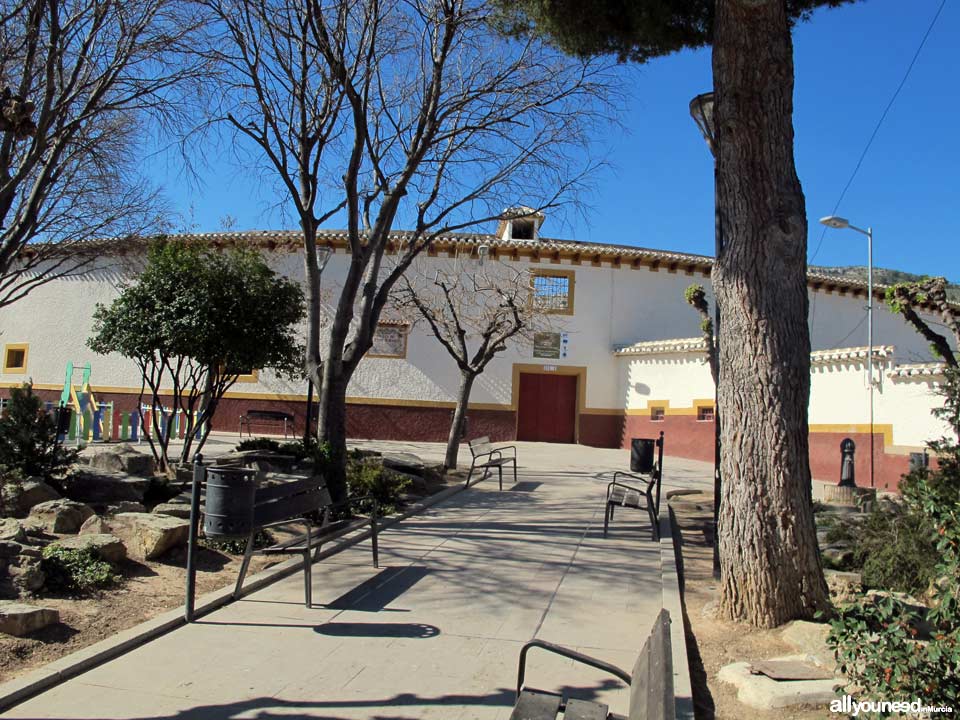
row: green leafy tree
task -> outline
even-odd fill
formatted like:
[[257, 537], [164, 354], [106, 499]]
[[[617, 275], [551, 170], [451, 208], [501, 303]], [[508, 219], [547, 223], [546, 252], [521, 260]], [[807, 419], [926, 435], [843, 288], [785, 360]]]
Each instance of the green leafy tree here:
[[949, 329], [952, 334], [955, 345], [960, 347], [960, 322], [947, 294], [948, 285], [944, 277], [933, 277], [911, 282], [898, 283], [886, 289], [885, 300], [889, 308], [900, 315], [929, 342], [932, 354], [943, 361], [947, 365], [954, 368], [960, 367], [956, 352], [945, 335], [936, 331], [921, 314], [922, 310], [935, 311], [940, 315], [943, 326]]
[[[94, 314], [93, 333], [87, 344], [98, 354], [118, 353], [135, 361], [142, 374], [141, 403], [146, 395], [151, 406], [166, 413], [181, 411], [187, 428], [179, 462], [188, 462], [198, 427], [203, 428], [196, 450], [200, 451], [206, 439], [219, 402], [241, 373], [268, 367], [290, 375], [302, 370], [302, 349], [298, 343], [296, 327], [303, 317], [303, 295], [298, 285], [275, 274], [255, 251], [240, 249], [220, 253], [195, 242], [157, 242], [149, 251], [146, 268], [134, 283], [124, 286], [118, 298], [110, 306], [98, 305]], [[153, 429], [157, 439], [150, 438], [151, 447], [161, 469], [167, 469], [172, 422], [163, 429], [159, 412], [153, 412]]]
[[792, 119], [794, 75], [791, 27], [820, 6], [838, 6], [849, 0], [519, 0], [496, 0], [501, 10], [500, 25], [509, 33], [547, 35], [562, 49], [580, 57], [611, 53], [622, 61], [644, 62], [685, 49], [712, 46], [715, 136], [710, 146], [716, 157], [718, 221], [723, 229], [724, 248], [715, 262], [711, 278], [723, 322], [720, 328], [718, 411], [724, 421], [721, 431], [723, 488], [718, 532], [722, 575], [720, 609], [724, 617], [770, 628], [794, 618], [808, 618], [827, 605], [827, 592], [817, 546], [812, 509], [807, 414], [810, 385], [808, 302], [806, 279], [807, 224], [804, 197], [794, 164]]
[[0, 423], [0, 467], [17, 472], [23, 476], [39, 476], [59, 487], [58, 475], [76, 460], [76, 451], [65, 449], [57, 443], [55, 419], [45, 410], [43, 400], [33, 393], [32, 384], [26, 383], [21, 388], [11, 388], [9, 402]]
[[960, 436], [960, 370], [953, 366], [946, 368], [946, 378], [943, 388], [944, 406], [932, 412], [947, 423], [955, 435], [928, 444], [938, 460], [936, 469], [920, 468], [905, 476], [900, 486], [909, 515], [918, 519], [925, 535], [924, 542], [934, 546], [933, 555], [936, 559], [935, 579], [929, 591], [931, 609], [925, 618], [930, 637], [921, 636], [919, 619], [901, 605], [888, 598], [879, 602], [863, 601], [841, 608], [832, 625], [828, 639], [842, 671], [855, 683], [863, 688], [871, 699], [897, 701], [923, 700], [956, 708], [960, 703], [960, 446], [956, 438]]

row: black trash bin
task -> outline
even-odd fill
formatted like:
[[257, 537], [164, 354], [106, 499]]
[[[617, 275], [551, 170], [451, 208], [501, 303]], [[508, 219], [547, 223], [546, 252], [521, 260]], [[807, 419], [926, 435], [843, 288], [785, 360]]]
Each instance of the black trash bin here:
[[206, 500], [204, 514], [204, 534], [209, 538], [241, 538], [249, 535], [253, 527], [254, 502], [257, 483], [255, 470], [232, 467], [208, 467], [207, 472]]
[[655, 454], [656, 440], [645, 438], [633, 438], [631, 441], [631, 457], [630, 464], [631, 472], [644, 474], [651, 473], [655, 466]]

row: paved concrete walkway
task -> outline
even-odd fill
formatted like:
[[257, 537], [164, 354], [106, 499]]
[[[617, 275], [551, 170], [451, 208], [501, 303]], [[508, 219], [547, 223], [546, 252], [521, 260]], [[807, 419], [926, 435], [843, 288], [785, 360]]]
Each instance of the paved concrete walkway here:
[[[651, 540], [644, 513], [620, 512], [609, 539], [602, 538], [602, 499], [608, 470], [623, 468], [626, 453], [579, 448], [564, 465], [554, 446], [541, 446], [538, 471], [530, 469], [538, 447], [522, 447], [520, 486], [499, 493], [493, 478], [389, 530], [381, 536], [381, 569], [370, 568], [366, 542], [318, 564], [314, 571], [314, 608], [303, 608], [302, 575], [295, 575], [63, 684], [9, 711], [4, 717], [80, 719], [139, 718], [156, 720], [282, 718], [459, 719], [508, 718], [513, 700], [518, 653], [523, 642], [535, 636], [582, 650], [630, 669], [661, 605], [660, 546]], [[526, 683], [546, 690], [566, 688], [570, 695], [603, 700], [616, 712], [626, 713], [628, 694], [617, 681], [594, 670], [532, 651]], [[667, 464], [668, 487], [708, 483], [708, 465], [670, 460]], [[671, 466], [684, 464], [680, 483], [669, 483]], [[430, 450], [422, 445], [405, 449], [424, 455]]]

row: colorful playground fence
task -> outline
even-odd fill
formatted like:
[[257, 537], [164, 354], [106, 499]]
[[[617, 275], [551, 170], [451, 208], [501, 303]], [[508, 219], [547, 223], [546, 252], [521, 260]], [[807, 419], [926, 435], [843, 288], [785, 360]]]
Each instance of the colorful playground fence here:
[[[155, 440], [159, 436], [153, 420], [156, 415], [160, 433], [164, 433], [169, 423], [173, 423], [170, 433], [170, 439], [184, 439], [187, 428], [186, 415], [181, 408], [174, 412], [155, 408], [146, 405], [142, 406], [143, 421], [141, 425], [141, 415], [136, 410], [126, 411], [116, 410], [113, 402], [100, 402], [86, 405], [83, 413], [73, 413], [69, 421], [67, 432], [61, 435], [60, 440], [80, 443], [117, 441], [124, 442], [142, 442], [144, 438], [144, 428]], [[58, 411], [57, 403], [47, 402], [45, 407], [49, 413], [54, 414]], [[194, 438], [199, 439], [202, 435], [204, 428], [202, 424], [196, 424]], [[72, 408], [60, 406], [61, 411], [72, 411]], [[195, 424], [198, 413], [194, 413]]]

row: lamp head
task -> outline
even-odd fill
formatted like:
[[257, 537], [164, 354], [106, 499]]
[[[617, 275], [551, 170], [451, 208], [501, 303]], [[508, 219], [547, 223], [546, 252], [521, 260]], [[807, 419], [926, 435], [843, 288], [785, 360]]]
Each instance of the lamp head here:
[[830, 215], [832, 216], [827, 216], [820, 219], [820, 223], [828, 227], [836, 229], [844, 229], [849, 227], [849, 221], [845, 218]]
[[716, 126], [714, 120], [715, 101], [713, 91], [697, 95], [692, 99], [689, 106], [691, 116], [694, 120], [704, 137], [712, 153], [715, 154], [717, 135]]

